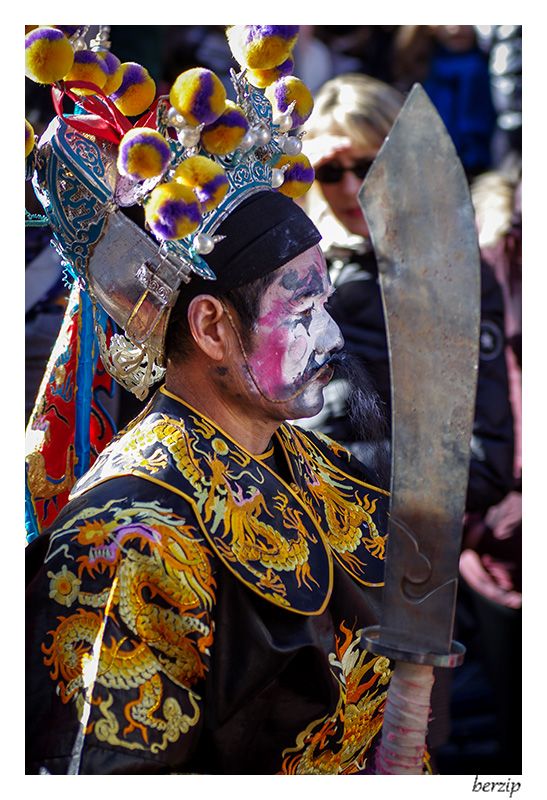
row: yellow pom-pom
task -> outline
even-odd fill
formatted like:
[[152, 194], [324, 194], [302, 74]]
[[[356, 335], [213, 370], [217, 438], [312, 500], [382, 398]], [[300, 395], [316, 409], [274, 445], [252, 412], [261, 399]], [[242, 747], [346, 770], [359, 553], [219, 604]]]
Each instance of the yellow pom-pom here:
[[248, 25], [236, 25], [228, 27], [226, 33], [231, 51], [240, 65], [245, 66], [253, 70], [266, 70], [276, 67], [286, 60], [290, 55], [298, 37], [299, 26], [266, 25], [262, 26]]
[[31, 124], [25, 119], [25, 158], [27, 158], [30, 154], [34, 148], [35, 142], [35, 135], [34, 130]]
[[288, 76], [278, 80], [266, 88], [265, 95], [270, 102], [275, 113], [284, 115], [291, 103], [295, 103], [294, 109], [291, 113], [292, 127], [297, 127], [303, 124], [309, 117], [313, 109], [314, 103], [312, 94], [305, 84], [299, 78], [292, 76]]
[[192, 68], [180, 74], [171, 88], [169, 98], [172, 105], [184, 118], [191, 125], [197, 126], [202, 123], [208, 125], [214, 122], [223, 112], [226, 102], [226, 91], [221, 81], [211, 70], [203, 68]]
[[129, 117], [141, 115], [147, 110], [154, 100], [156, 93], [156, 84], [146, 69], [135, 62], [126, 62], [121, 64], [122, 80], [119, 88], [110, 94], [111, 99], [122, 113]]
[[[83, 81], [91, 83], [100, 89], [104, 87], [107, 79], [107, 75], [103, 62], [98, 53], [87, 49], [77, 51], [74, 56], [74, 61], [72, 67], [65, 77], [66, 81]], [[92, 89], [73, 87], [74, 93], [81, 96], [86, 96], [96, 94]]]
[[207, 152], [217, 155], [225, 155], [232, 152], [238, 147], [249, 128], [249, 124], [241, 107], [232, 101], [227, 100], [225, 109], [216, 121], [202, 130], [201, 141]]
[[229, 185], [224, 168], [211, 159], [204, 156], [196, 155], [184, 160], [177, 168], [174, 174], [174, 179], [181, 184], [193, 189], [204, 210], [208, 212], [217, 207], [227, 193]]
[[74, 60], [74, 52], [70, 43], [62, 31], [52, 27], [37, 27], [29, 32], [25, 37], [25, 75], [35, 82], [42, 84], [54, 83], [63, 79], [70, 70]]
[[130, 177], [138, 181], [160, 176], [167, 168], [171, 159], [171, 151], [167, 140], [155, 129], [141, 127], [132, 129], [125, 134], [120, 143], [118, 152], [117, 167], [120, 174]]
[[123, 78], [123, 71], [121, 68], [121, 62], [114, 54], [109, 51], [97, 51], [97, 54], [101, 60], [104, 69], [106, 73], [106, 82], [102, 88], [104, 93], [108, 96], [118, 90], [121, 85]]
[[294, 67], [294, 62], [292, 58], [288, 58], [280, 65], [270, 69], [262, 70], [254, 70], [248, 69], [244, 75], [249, 83], [257, 88], [263, 89], [270, 85], [282, 77], [285, 77], [292, 74]]
[[315, 175], [314, 170], [308, 158], [304, 154], [294, 155], [295, 156], [283, 155], [275, 162], [275, 168], [280, 169], [287, 167], [284, 171], [284, 179], [282, 185], [276, 190], [294, 199], [300, 197], [307, 192], [314, 180]]
[[202, 218], [198, 200], [191, 189], [178, 182], [172, 182], [161, 184], [153, 189], [145, 205], [145, 217], [148, 225], [155, 236], [161, 240], [175, 240], [183, 238], [194, 232], [200, 225]]

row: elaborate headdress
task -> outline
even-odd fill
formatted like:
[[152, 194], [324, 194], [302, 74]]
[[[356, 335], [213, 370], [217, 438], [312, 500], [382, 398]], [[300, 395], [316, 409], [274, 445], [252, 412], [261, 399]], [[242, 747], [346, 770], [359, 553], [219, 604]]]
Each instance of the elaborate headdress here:
[[[142, 400], [165, 372], [164, 343], [169, 315], [182, 286], [194, 276], [215, 281], [215, 250], [231, 249], [222, 234], [222, 224], [255, 193], [269, 191], [292, 199], [304, 194], [315, 176], [308, 160], [301, 152], [301, 133], [295, 133], [312, 112], [313, 102], [308, 88], [293, 74], [292, 54], [299, 26], [232, 26], [226, 30], [229, 45], [241, 69], [230, 73], [235, 96], [231, 101], [220, 78], [209, 69], [196, 67], [179, 74], [168, 95], [156, 97], [155, 83], [145, 68], [133, 62], [121, 63], [110, 51], [108, 28], [101, 28], [88, 46], [85, 42], [86, 27], [38, 26], [26, 33], [26, 74], [32, 81], [51, 85], [56, 115], [38, 142], [26, 120], [26, 167], [53, 233], [54, 244], [78, 293], [85, 295], [89, 317], [85, 326], [93, 363], [99, 363], [117, 381]], [[132, 221], [129, 207], [140, 206], [144, 212], [143, 228]], [[67, 115], [62, 107], [67, 98], [76, 104], [75, 113]], [[80, 474], [89, 466], [76, 454]], [[29, 426], [37, 431], [36, 413]], [[42, 401], [39, 423], [43, 425], [44, 405]], [[76, 344], [81, 359], [82, 341]], [[111, 320], [122, 330], [112, 329]]]
[[[218, 244], [215, 232], [224, 219], [251, 193], [272, 188], [293, 198], [303, 194], [313, 181], [313, 170], [301, 150], [300, 137], [289, 133], [308, 118], [313, 105], [310, 93], [300, 80], [290, 75], [291, 53], [298, 34], [298, 26], [234, 26], [228, 30], [228, 41], [243, 68], [239, 74], [231, 70], [236, 102], [228, 100], [221, 79], [209, 69], [197, 67], [179, 74], [168, 95], [154, 99], [153, 81], [143, 67], [134, 63], [119, 64], [102, 34], [87, 49], [72, 49], [69, 40], [60, 28], [37, 27], [26, 35], [27, 76], [41, 82], [52, 82], [57, 115], [30, 154], [35, 192], [42, 203], [62, 259], [88, 293], [94, 306], [100, 306], [124, 330], [107, 344], [101, 325], [96, 326], [104, 366], [119, 382], [142, 398], [163, 373], [163, 344], [168, 316], [181, 285], [194, 274], [214, 280], [215, 276], [204, 257]], [[149, 235], [123, 213], [123, 208], [142, 204]], [[72, 98], [85, 113], [65, 117], [62, 106], [64, 96]], [[124, 112], [143, 116], [132, 124]], [[110, 64], [110, 95], [104, 89], [108, 74]], [[60, 62], [57, 73], [52, 65]]]

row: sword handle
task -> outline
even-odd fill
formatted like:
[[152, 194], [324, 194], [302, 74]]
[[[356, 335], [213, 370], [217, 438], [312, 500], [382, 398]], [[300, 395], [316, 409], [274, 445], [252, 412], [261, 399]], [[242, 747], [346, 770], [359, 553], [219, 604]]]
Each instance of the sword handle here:
[[382, 727], [382, 737], [374, 761], [374, 774], [387, 774], [410, 775], [423, 774], [426, 739], [430, 710], [430, 699], [434, 681], [433, 666], [401, 662], [396, 665], [390, 682]]

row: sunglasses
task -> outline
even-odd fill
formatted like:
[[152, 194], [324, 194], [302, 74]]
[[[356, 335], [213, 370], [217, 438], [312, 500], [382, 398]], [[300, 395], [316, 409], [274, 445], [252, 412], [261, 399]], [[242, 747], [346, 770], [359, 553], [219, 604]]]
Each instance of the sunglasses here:
[[373, 161], [368, 159], [364, 159], [354, 163], [351, 167], [345, 167], [335, 162], [328, 162], [319, 167], [315, 171], [315, 177], [320, 183], [331, 184], [337, 183], [342, 180], [343, 176], [346, 172], [352, 172], [358, 179], [364, 179], [371, 166]]

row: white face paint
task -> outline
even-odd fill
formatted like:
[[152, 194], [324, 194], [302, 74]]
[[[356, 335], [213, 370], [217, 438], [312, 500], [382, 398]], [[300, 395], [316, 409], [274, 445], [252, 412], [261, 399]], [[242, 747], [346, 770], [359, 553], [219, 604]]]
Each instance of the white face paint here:
[[325, 306], [334, 290], [331, 286], [324, 258], [319, 246], [314, 246], [279, 269], [274, 280], [263, 295], [251, 353], [248, 359], [248, 366], [263, 397], [276, 403], [285, 402], [291, 406], [291, 414], [285, 418], [311, 416], [319, 411], [323, 403], [322, 389], [332, 377], [332, 368], [327, 365], [331, 356], [343, 346], [343, 336]]

